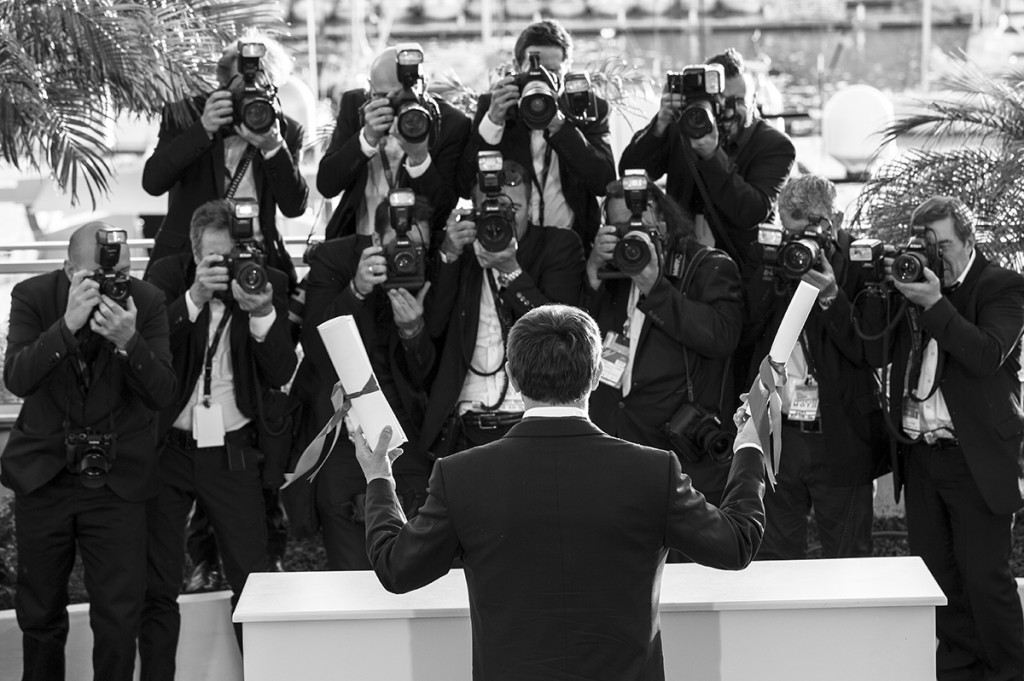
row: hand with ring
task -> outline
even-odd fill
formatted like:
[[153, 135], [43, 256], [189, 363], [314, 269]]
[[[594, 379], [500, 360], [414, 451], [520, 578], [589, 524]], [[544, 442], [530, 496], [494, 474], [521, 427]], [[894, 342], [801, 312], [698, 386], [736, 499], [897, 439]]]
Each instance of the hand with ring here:
[[376, 285], [381, 284], [387, 280], [387, 272], [386, 261], [383, 255], [383, 248], [379, 246], [370, 246], [362, 251], [353, 281], [356, 292], [363, 296], [368, 295]]

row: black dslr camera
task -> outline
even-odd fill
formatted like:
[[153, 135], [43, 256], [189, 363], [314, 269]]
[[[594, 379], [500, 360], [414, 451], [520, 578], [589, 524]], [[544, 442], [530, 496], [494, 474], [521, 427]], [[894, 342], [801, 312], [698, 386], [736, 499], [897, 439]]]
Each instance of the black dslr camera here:
[[555, 116], [558, 109], [557, 97], [558, 89], [557, 78], [547, 69], [540, 64], [540, 52], [528, 52], [529, 65], [526, 71], [515, 74], [513, 83], [520, 89], [520, 95], [516, 109], [517, 115], [531, 130], [541, 130], [547, 127]]
[[388, 194], [390, 225], [396, 231], [396, 239], [384, 249], [387, 269], [387, 278], [383, 285], [385, 289], [404, 288], [408, 290], [418, 290], [424, 285], [426, 268], [424, 249], [422, 245], [411, 240], [409, 236], [412, 225], [412, 214], [415, 203], [415, 193], [410, 189], [392, 189]]
[[266, 55], [266, 46], [258, 42], [238, 41], [238, 70], [242, 80], [240, 84], [233, 84], [229, 89], [232, 95], [232, 99], [235, 123], [244, 125], [253, 132], [259, 134], [267, 132], [279, 119], [279, 112], [276, 104], [277, 90], [263, 69], [261, 60]]
[[651, 244], [656, 249], [660, 248], [661, 237], [656, 230], [646, 227], [643, 223], [642, 216], [648, 206], [648, 181], [644, 170], [630, 169], [625, 171], [621, 181], [626, 205], [630, 212], [629, 223], [625, 226], [617, 226], [619, 240], [614, 249], [611, 263], [598, 272], [598, 279], [626, 278], [641, 273], [651, 261]]
[[[244, 292], [254, 294], [263, 291], [268, 282], [268, 275], [264, 264], [265, 258], [261, 246], [254, 238], [254, 221], [259, 215], [259, 207], [255, 200], [249, 199], [228, 199], [231, 209], [230, 235], [235, 243], [230, 253], [220, 264], [228, 269], [229, 280], [236, 280]], [[230, 294], [230, 287], [225, 293]]]
[[777, 273], [788, 279], [799, 279], [819, 263], [831, 238], [832, 226], [828, 217], [811, 217], [808, 224], [800, 231], [781, 230], [769, 225], [764, 225], [759, 228], [758, 241], [762, 248], [762, 258], [766, 268], [766, 275]]
[[585, 72], [572, 72], [565, 76], [563, 86], [565, 102], [564, 111], [566, 116], [581, 123], [597, 121], [597, 109], [596, 98], [592, 88], [590, 75]]
[[502, 251], [508, 246], [515, 234], [516, 211], [511, 200], [503, 191], [505, 183], [503, 167], [503, 157], [499, 151], [479, 151], [478, 156], [478, 184], [484, 197], [471, 216], [476, 225], [476, 239], [485, 250], [492, 252]]
[[102, 229], [96, 232], [96, 260], [100, 267], [90, 277], [99, 284], [99, 291], [126, 309], [129, 296], [129, 284], [130, 278], [128, 273], [117, 270], [122, 248], [126, 246], [127, 234], [126, 230]]
[[83, 486], [90, 488], [98, 488], [104, 484], [116, 458], [115, 435], [110, 433], [96, 433], [89, 430], [76, 430], [68, 433], [65, 438], [67, 468], [71, 473], [79, 475]]
[[715, 129], [723, 113], [720, 96], [724, 90], [725, 75], [724, 68], [718, 64], [685, 66], [682, 72], [667, 72], [667, 89], [669, 93], [682, 95], [684, 103], [677, 119], [681, 132], [691, 139], [697, 139], [705, 136]]
[[389, 99], [389, 105], [395, 113], [398, 133], [407, 143], [419, 143], [428, 138], [435, 119], [426, 106], [420, 92], [422, 85], [422, 76], [419, 69], [424, 59], [423, 51], [419, 43], [404, 43], [397, 46], [396, 67], [397, 77], [403, 89]]
[[903, 283], [912, 283], [924, 280], [924, 268], [931, 269], [941, 282], [943, 277], [944, 263], [940, 255], [937, 244], [930, 242], [927, 237], [927, 227], [923, 225], [911, 225], [911, 237], [904, 246], [898, 247], [870, 238], [860, 239], [851, 243], [850, 252], [851, 262], [858, 262], [868, 273], [868, 281], [883, 282], [885, 275], [884, 258], [892, 258], [891, 273], [893, 280]]
[[705, 454], [716, 464], [724, 467], [730, 465], [733, 455], [732, 451], [735, 435], [722, 429], [721, 421], [716, 415], [699, 405], [687, 402], [662, 429], [671, 442], [675, 451], [684, 459], [692, 463], [698, 462]]

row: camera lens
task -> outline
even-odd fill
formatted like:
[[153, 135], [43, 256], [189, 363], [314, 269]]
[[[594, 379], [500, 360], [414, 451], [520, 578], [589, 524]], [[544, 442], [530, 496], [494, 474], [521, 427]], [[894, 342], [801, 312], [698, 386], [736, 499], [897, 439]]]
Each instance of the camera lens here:
[[238, 266], [235, 277], [242, 289], [248, 293], [259, 293], [264, 289], [267, 283], [267, 275], [265, 269], [261, 266], [252, 262], [244, 262]]
[[253, 132], [258, 134], [262, 134], [269, 130], [276, 120], [276, 112], [269, 100], [261, 97], [253, 97], [243, 102], [241, 119], [245, 126]]
[[484, 249], [490, 252], [496, 252], [504, 250], [510, 244], [513, 234], [512, 224], [504, 214], [483, 214], [477, 222], [477, 233], [476, 238]]
[[523, 87], [519, 103], [519, 115], [529, 128], [537, 130], [546, 128], [554, 117], [557, 110], [557, 105], [554, 93], [549, 85], [540, 80], [532, 80]]
[[426, 139], [430, 131], [431, 117], [425, 108], [414, 102], [403, 106], [397, 116], [397, 125], [399, 134], [409, 143], [419, 143]]
[[634, 275], [640, 273], [650, 262], [650, 250], [647, 242], [637, 231], [626, 234], [617, 244], [613, 252], [613, 263], [623, 274]]
[[809, 239], [802, 239], [784, 244], [780, 254], [780, 261], [784, 274], [794, 278], [800, 277], [812, 269], [820, 257], [820, 247], [817, 242]]
[[414, 254], [406, 250], [395, 252], [391, 260], [391, 268], [394, 273], [400, 275], [410, 275], [415, 273], [417, 268], [416, 258]]
[[680, 126], [684, 134], [691, 139], [697, 139], [706, 136], [714, 130], [715, 122], [709, 107], [710, 105], [705, 101], [699, 101], [685, 107], [680, 114]]
[[80, 478], [83, 485], [89, 488], [98, 488], [104, 484], [106, 474], [109, 472], [110, 464], [108, 459], [103, 451], [98, 448], [91, 447], [82, 454], [80, 466]]
[[898, 255], [894, 259], [892, 265], [892, 275], [895, 280], [904, 283], [913, 283], [922, 280], [924, 276], [925, 257], [917, 252], [909, 252]]
[[702, 441], [702, 446], [714, 463], [720, 466], [727, 466], [731, 463], [732, 457], [732, 450], [734, 438], [732, 434], [721, 430], [713, 429], [709, 427], [703, 434]]

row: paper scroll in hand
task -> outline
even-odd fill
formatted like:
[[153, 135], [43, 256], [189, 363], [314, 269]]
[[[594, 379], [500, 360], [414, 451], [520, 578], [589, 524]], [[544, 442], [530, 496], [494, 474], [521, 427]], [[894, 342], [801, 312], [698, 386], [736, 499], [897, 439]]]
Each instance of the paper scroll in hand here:
[[785, 365], [790, 357], [813, 305], [818, 297], [819, 288], [801, 280], [787, 309], [767, 357], [762, 360], [757, 377], [751, 386], [748, 397], [751, 417], [755, 423], [764, 455], [769, 482], [774, 486], [781, 450], [781, 397], [778, 390], [786, 381]]

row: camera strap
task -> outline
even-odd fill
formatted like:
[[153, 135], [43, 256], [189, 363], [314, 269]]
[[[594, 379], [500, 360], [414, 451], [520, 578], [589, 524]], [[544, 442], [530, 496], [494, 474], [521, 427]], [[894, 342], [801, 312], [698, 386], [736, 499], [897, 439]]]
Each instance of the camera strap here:
[[257, 150], [253, 145], [248, 144], [234, 172], [224, 197], [226, 199], [232, 199], [245, 174], [255, 157]]
[[544, 193], [550, 171], [552, 150], [547, 129], [542, 132], [544, 143], [543, 163], [540, 175], [538, 175], [531, 158], [530, 174], [532, 182], [537, 190], [538, 202], [538, 209], [537, 224], [541, 226], [547, 226], [547, 222], [545, 218], [545, 202]]
[[[204, 361], [204, 377], [202, 402], [205, 407], [210, 407], [210, 403], [212, 384], [212, 372], [213, 358], [218, 346], [231, 314], [231, 309], [225, 304], [225, 311], [215, 331], [213, 338], [209, 343]], [[207, 332], [206, 337], [209, 341], [209, 325], [207, 325]]]
[[[378, 157], [381, 162], [387, 185], [389, 190], [395, 189], [397, 185], [395, 176], [391, 168], [391, 163], [386, 151], [386, 141], [389, 135], [383, 135], [378, 143]], [[398, 164], [398, 168], [402, 169], [408, 155], [403, 152]]]
[[[505, 351], [508, 333], [510, 326], [506, 318], [507, 310], [503, 308], [504, 304], [501, 298], [491, 269], [484, 269], [483, 275], [490, 289], [499, 323], [502, 340], [502, 348], [503, 354], [502, 359], [494, 370], [488, 372], [476, 369], [472, 363], [471, 355], [467, 363], [471, 372], [476, 375], [484, 378], [496, 375], [504, 369], [506, 358]], [[496, 402], [492, 405], [480, 405], [484, 411], [493, 411], [499, 408], [506, 398], [509, 384], [508, 378], [505, 374], [501, 390]]]
[[739, 268], [744, 264], [740, 253], [727, 232], [700, 174], [696, 166], [694, 158], [694, 151], [686, 139], [681, 139], [680, 144], [692, 178], [701, 196], [708, 219], [708, 224], [716, 240], [716, 244], [720, 243], [723, 249], [734, 261]]

